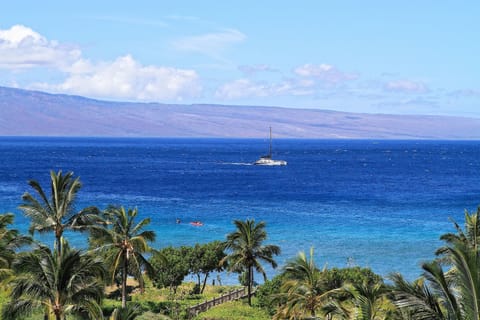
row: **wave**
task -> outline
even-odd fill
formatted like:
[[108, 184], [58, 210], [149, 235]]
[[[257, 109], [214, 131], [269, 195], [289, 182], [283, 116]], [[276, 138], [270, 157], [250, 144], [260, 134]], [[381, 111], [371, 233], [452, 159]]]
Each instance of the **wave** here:
[[253, 165], [253, 163], [237, 162], [222, 162], [219, 164], [228, 165], [234, 165], [245, 166], [249, 166]]

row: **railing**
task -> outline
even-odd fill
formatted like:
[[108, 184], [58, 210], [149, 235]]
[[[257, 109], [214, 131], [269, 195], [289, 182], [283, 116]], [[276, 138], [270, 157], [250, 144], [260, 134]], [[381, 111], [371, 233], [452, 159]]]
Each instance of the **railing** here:
[[240, 299], [245, 297], [249, 294], [246, 291], [246, 287], [244, 287], [224, 294], [219, 297], [214, 298], [190, 307], [186, 310], [190, 319], [191, 318], [197, 315], [201, 312], [205, 312], [214, 306], [227, 302]]

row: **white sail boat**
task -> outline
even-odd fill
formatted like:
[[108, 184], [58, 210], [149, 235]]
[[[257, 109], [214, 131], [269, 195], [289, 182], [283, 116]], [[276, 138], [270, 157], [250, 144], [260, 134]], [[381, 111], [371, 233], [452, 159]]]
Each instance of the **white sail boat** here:
[[255, 165], [274, 166], [284, 166], [288, 163], [284, 160], [276, 160], [272, 159], [272, 131], [270, 126], [270, 137], [269, 154], [267, 155], [261, 156], [258, 160], [254, 162]]

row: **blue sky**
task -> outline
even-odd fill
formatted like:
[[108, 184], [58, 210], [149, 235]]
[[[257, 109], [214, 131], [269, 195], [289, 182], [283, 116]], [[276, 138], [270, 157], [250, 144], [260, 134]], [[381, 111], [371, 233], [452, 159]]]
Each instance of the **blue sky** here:
[[480, 1], [186, 1], [17, 1], [4, 2], [0, 11], [0, 85], [4, 86], [80, 95], [99, 99], [171, 103], [207, 103], [237, 105], [253, 105], [327, 109], [351, 112], [404, 114], [436, 114], [480, 117]]

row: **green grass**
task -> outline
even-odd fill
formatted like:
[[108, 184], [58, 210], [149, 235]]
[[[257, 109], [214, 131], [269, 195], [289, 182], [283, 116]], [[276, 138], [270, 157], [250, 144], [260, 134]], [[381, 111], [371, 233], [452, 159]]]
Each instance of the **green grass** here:
[[194, 320], [267, 320], [271, 319], [267, 312], [261, 309], [254, 307], [250, 307], [247, 303], [240, 301], [233, 301], [216, 306], [209, 310], [198, 315]]

